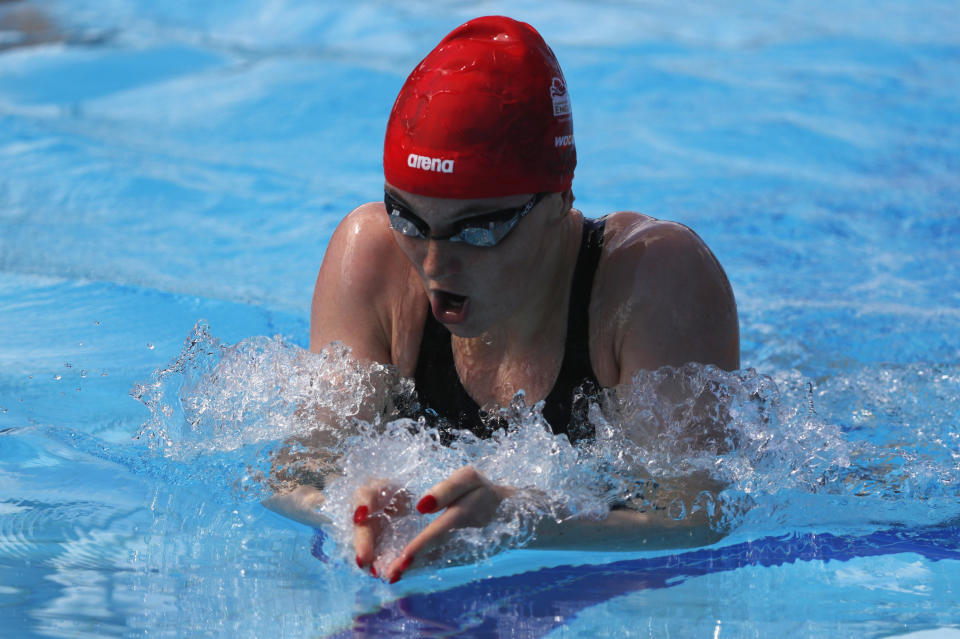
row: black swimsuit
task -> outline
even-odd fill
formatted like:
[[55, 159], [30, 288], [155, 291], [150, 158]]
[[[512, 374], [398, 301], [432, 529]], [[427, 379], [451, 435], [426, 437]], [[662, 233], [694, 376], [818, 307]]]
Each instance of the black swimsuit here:
[[[554, 386], [546, 398], [543, 413], [555, 434], [566, 434], [572, 442], [592, 435], [593, 431], [586, 419], [587, 398], [599, 388], [590, 360], [589, 347], [589, 305], [595, 273], [603, 244], [605, 219], [593, 220], [584, 218], [581, 242], [571, 286], [564, 357]], [[428, 312], [419, 351], [415, 380], [419, 402], [429, 421], [440, 428], [442, 442], [447, 444], [453, 439], [453, 430], [466, 429], [483, 438], [489, 437], [495, 429], [506, 426], [498, 418], [486, 415], [465, 389], [457, 373], [453, 357], [450, 332]]]

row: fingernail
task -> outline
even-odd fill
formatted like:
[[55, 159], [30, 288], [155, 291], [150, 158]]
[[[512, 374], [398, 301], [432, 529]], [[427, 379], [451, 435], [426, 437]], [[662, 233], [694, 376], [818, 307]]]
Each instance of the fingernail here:
[[359, 555], [357, 555], [356, 558], [356, 562], [359, 568], [362, 569], [363, 569], [363, 564], [361, 559]]
[[400, 580], [400, 579], [402, 575], [402, 571], [399, 571], [394, 577], [390, 579], [389, 584], [393, 584]]
[[376, 569], [375, 566], [371, 565], [370, 569], [372, 576], [377, 577], [378, 577], [378, 574]]
[[353, 517], [354, 524], [360, 524], [364, 523], [367, 519], [369, 514], [369, 508], [365, 505], [360, 505], [356, 510]]
[[413, 554], [404, 559], [400, 567], [401, 573], [405, 571], [409, 568], [412, 563], [414, 559]]
[[433, 512], [437, 509], [438, 503], [435, 497], [431, 495], [427, 495], [418, 502], [416, 509], [423, 514], [428, 514]]

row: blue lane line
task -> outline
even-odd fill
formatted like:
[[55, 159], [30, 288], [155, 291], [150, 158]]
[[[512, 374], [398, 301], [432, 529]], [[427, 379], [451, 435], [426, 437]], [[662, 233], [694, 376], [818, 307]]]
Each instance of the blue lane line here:
[[634, 591], [677, 586], [688, 578], [735, 570], [747, 566], [778, 566], [799, 561], [848, 561], [855, 558], [915, 552], [931, 561], [960, 560], [960, 526], [908, 530], [892, 529], [861, 536], [838, 536], [830, 534], [811, 534], [770, 537], [720, 548], [706, 548], [674, 555], [620, 561], [602, 565], [568, 566], [553, 567], [511, 576], [485, 579], [438, 592], [413, 594], [394, 601], [377, 611], [355, 617], [353, 628], [333, 635], [336, 639], [360, 636], [367, 638], [406, 636], [437, 637], [459, 637], [507, 635], [519, 638], [540, 637], [565, 623], [583, 609]]

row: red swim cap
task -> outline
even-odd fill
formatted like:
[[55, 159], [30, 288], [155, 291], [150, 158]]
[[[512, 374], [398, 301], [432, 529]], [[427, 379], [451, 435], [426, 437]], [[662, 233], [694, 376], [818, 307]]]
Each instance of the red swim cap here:
[[576, 163], [570, 103], [563, 74], [551, 49], [532, 26], [499, 15], [474, 19], [452, 31], [410, 74], [399, 94], [388, 121], [385, 141], [384, 164], [385, 179], [396, 188], [420, 195], [445, 198], [479, 198], [541, 192], [559, 192], [570, 188]]

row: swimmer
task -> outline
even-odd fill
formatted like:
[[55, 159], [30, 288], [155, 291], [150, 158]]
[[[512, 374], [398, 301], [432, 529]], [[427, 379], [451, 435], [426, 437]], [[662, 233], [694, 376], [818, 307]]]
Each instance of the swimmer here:
[[[704, 242], [687, 227], [626, 210], [592, 220], [573, 207], [572, 183], [576, 159], [570, 100], [562, 71], [551, 49], [531, 26], [505, 17], [481, 17], [456, 28], [413, 70], [398, 95], [387, 124], [383, 161], [385, 178], [384, 200], [360, 205], [338, 225], [326, 250], [315, 286], [311, 323], [311, 350], [318, 352], [337, 340], [349, 346], [357, 359], [393, 365], [402, 376], [414, 378], [420, 403], [439, 415], [449, 441], [459, 428], [489, 437], [491, 426], [479, 417], [480, 407], [507, 406], [521, 389], [529, 404], [545, 400], [544, 416], [555, 433], [565, 433], [572, 440], [590, 436], [576, 417], [572, 393], [584, 383], [607, 389], [629, 382], [636, 371], [696, 362], [731, 370], [739, 368], [739, 338], [736, 302], [724, 271]], [[385, 480], [369, 484], [356, 494], [354, 546], [359, 567], [370, 570], [378, 556], [381, 520], [371, 515], [384, 511], [440, 513], [379, 576], [393, 582], [455, 529], [486, 525], [515, 488], [494, 484], [472, 467], [464, 467], [422, 495], [398, 495]], [[605, 520], [541, 521], [532, 546], [562, 548], [648, 548], [709, 543], [716, 535], [694, 516], [681, 521], [635, 510], [614, 508]], [[316, 509], [324, 500], [319, 487], [301, 486], [267, 505], [302, 522], [318, 524]]]

